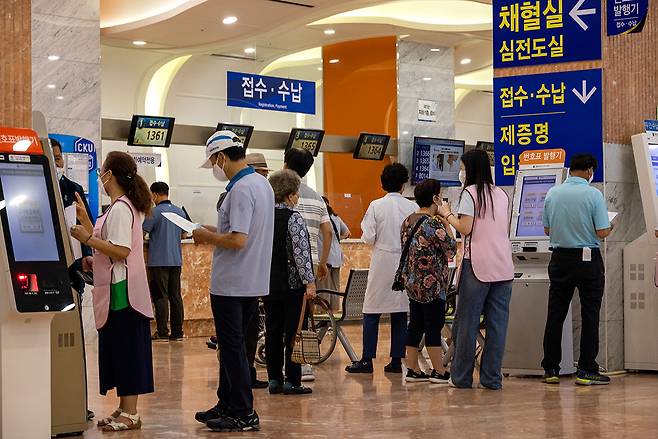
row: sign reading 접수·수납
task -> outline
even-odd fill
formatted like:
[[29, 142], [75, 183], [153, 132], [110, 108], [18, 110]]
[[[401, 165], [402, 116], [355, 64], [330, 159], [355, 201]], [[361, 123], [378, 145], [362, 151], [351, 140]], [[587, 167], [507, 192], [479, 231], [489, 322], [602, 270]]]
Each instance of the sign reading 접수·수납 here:
[[227, 71], [227, 105], [237, 107], [298, 113], [311, 114], [316, 114], [316, 105], [315, 82], [285, 78], [264, 76], [248, 73], [243, 73]]

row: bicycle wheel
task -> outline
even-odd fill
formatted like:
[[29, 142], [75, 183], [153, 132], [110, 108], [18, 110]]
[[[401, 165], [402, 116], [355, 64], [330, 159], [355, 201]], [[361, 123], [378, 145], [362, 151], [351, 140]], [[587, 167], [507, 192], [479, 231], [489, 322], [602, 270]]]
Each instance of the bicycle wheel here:
[[327, 360], [334, 351], [338, 336], [337, 330], [337, 326], [334, 315], [330, 308], [326, 306], [325, 302], [317, 299], [314, 302], [313, 316], [318, 334], [318, 340], [320, 344], [320, 359], [317, 364], [319, 364]]

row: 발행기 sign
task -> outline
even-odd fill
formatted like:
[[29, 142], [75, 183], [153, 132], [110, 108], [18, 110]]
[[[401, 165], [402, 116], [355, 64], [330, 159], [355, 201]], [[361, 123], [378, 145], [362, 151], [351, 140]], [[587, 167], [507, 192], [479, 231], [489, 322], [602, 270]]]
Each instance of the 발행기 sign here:
[[531, 150], [565, 149], [567, 163], [573, 153], [591, 153], [596, 157], [600, 165], [593, 176], [596, 183], [603, 180], [602, 73], [600, 69], [587, 70], [494, 78], [494, 146], [496, 185], [513, 185], [520, 153]]
[[612, 36], [629, 33], [638, 33], [642, 31], [647, 17], [649, 5], [649, 0], [607, 0], [607, 35]]
[[502, 68], [519, 66], [601, 59], [602, 52], [601, 31], [601, 2], [597, 0], [496, 0], [492, 2], [493, 8], [494, 68]]
[[227, 76], [227, 105], [237, 107], [298, 113], [311, 114], [316, 114], [316, 105], [315, 82], [285, 78], [264, 76], [248, 73], [243, 73], [228, 71]]

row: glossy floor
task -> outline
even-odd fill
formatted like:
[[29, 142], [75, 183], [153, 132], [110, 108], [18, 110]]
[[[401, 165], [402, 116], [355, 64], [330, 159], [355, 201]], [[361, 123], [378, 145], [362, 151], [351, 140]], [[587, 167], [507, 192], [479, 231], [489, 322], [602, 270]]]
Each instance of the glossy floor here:
[[[382, 370], [385, 359], [377, 359], [374, 376], [347, 376], [343, 370], [347, 358], [340, 345], [328, 362], [315, 368], [316, 382], [311, 385], [315, 392], [309, 396], [270, 396], [266, 390], [255, 391], [255, 404], [261, 420], [261, 433], [228, 434], [212, 433], [194, 420], [195, 411], [208, 408], [216, 402], [217, 362], [214, 353], [206, 348], [203, 339], [187, 339], [184, 343], [154, 344], [154, 365], [156, 377], [156, 393], [143, 398], [139, 406], [144, 423], [142, 431], [115, 433], [101, 433], [92, 423], [84, 438], [115, 437], [119, 438], [270, 437], [324, 437], [413, 438], [428, 437], [471, 438], [476, 437], [509, 438], [582, 438], [658, 437], [658, 375], [626, 375], [614, 377], [611, 386], [592, 388], [575, 387], [571, 379], [564, 379], [560, 386], [545, 386], [536, 379], [508, 378], [503, 391], [461, 390], [424, 383], [405, 384], [400, 376], [385, 375]], [[98, 397], [95, 352], [89, 351], [90, 406], [99, 416], [109, 414], [117, 405], [115, 397]], [[360, 331], [351, 327], [349, 333], [357, 350]], [[380, 351], [387, 352], [385, 338], [380, 341]], [[260, 378], [265, 378], [265, 370], [259, 369]]]

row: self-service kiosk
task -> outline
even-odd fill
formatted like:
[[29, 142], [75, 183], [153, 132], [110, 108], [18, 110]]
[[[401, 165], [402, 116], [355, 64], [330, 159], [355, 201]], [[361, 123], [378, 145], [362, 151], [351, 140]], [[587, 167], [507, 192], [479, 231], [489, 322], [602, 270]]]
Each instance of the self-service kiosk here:
[[625, 369], [658, 370], [658, 339], [655, 335], [658, 331], [658, 290], [655, 277], [656, 256], [658, 252], [658, 240], [654, 233], [658, 225], [658, 144], [652, 144], [648, 135], [643, 133], [631, 137], [646, 228], [646, 232], [625, 247], [623, 251], [624, 277], [624, 333]]
[[[549, 190], [563, 181], [564, 167], [560, 166], [555, 168], [533, 169], [523, 169], [518, 172], [515, 183], [510, 231], [510, 237], [515, 268], [515, 276], [510, 305], [510, 313], [503, 367], [503, 373], [523, 375], [540, 375], [544, 373], [541, 364], [543, 356], [543, 336], [546, 322], [549, 287], [548, 266], [551, 255], [548, 238], [545, 234], [542, 217], [545, 199]], [[563, 328], [561, 374], [574, 374], [572, 320], [570, 309]]]
[[[73, 260], [53, 165], [44, 154], [35, 132], [21, 129], [2, 129], [0, 140], [0, 359], [1, 412], [0, 423], [3, 438], [46, 438], [54, 434], [84, 431], [86, 424], [84, 369], [76, 298], [71, 288], [67, 268]], [[53, 402], [50, 396], [58, 394], [58, 398]]]

